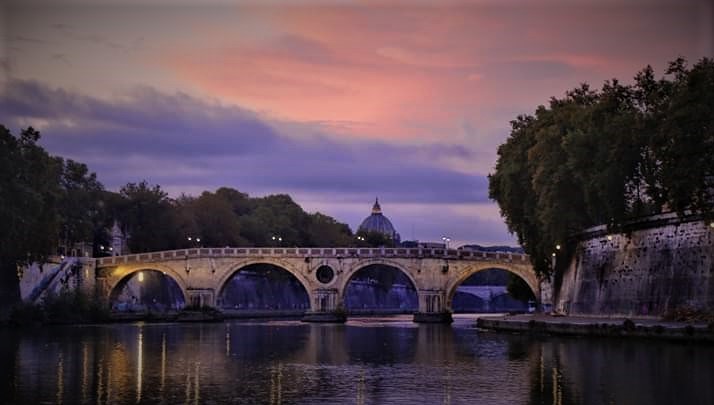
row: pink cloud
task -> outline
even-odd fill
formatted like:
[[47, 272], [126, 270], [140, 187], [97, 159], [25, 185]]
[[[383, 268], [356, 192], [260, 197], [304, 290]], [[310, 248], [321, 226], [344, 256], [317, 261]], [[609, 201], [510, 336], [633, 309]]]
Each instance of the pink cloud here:
[[679, 55], [696, 58], [695, 29], [682, 23], [697, 11], [693, 9], [676, 9], [667, 4], [652, 7], [587, 4], [584, 5], [540, 8], [461, 5], [454, 7], [346, 7], [264, 8], [255, 13], [258, 24], [271, 34], [258, 39], [253, 35], [245, 41], [239, 27], [210, 47], [184, 49], [179, 46], [161, 56], [162, 63], [180, 77], [211, 95], [279, 118], [305, 122], [341, 122], [343, 132], [349, 135], [413, 139], [439, 139], [457, 132], [465, 117], [483, 119], [486, 126], [507, 125], [508, 117], [488, 115], [483, 111], [526, 108], [530, 110], [586, 80], [597, 86], [606, 78], [617, 77], [626, 81], [647, 63], [662, 65]]

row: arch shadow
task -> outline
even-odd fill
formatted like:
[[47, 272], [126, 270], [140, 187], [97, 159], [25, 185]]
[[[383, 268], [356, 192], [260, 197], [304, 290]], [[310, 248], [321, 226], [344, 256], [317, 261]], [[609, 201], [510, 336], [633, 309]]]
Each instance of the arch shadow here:
[[[164, 280], [168, 285], [166, 286], [169, 290], [173, 288], [180, 294], [181, 304], [175, 307], [169, 306], [169, 309], [178, 310], [183, 306], [187, 305], [188, 299], [187, 291], [181, 279], [167, 271], [151, 267], [138, 267], [130, 270], [121, 275], [118, 279], [109, 289], [107, 297], [110, 308], [114, 309], [114, 307], [124, 290], [135, 277], [146, 277], [152, 278], [156, 281], [155, 277], [157, 276]], [[140, 302], [142, 297], [134, 297]], [[143, 278], [137, 282], [143, 282]], [[171, 294], [167, 290], [166, 294]], [[147, 280], [147, 283], [151, 281]]]
[[[393, 271], [404, 276], [413, 290], [415, 299], [414, 308], [406, 309], [407, 312], [416, 312], [418, 309], [418, 284], [408, 270], [399, 264], [390, 261], [380, 260], [367, 260], [355, 264], [349, 271], [347, 275], [340, 284], [338, 290], [338, 304], [344, 309], [348, 310], [347, 301], [347, 295], [350, 284], [354, 281], [356, 277], [360, 273], [375, 266], [382, 266], [390, 268]], [[366, 311], [370, 312], [379, 311], [379, 309], [374, 309]], [[387, 312], [393, 311], [396, 309], [386, 309]]]
[[522, 280], [527, 284], [537, 301], [539, 301], [539, 294], [540, 290], [534, 274], [532, 278], [523, 275], [522, 270], [505, 264], [493, 263], [482, 263], [468, 267], [467, 269], [459, 273], [457, 277], [448, 283], [446, 291], [446, 305], [449, 310], [453, 310], [452, 305], [454, 296], [458, 287], [471, 276], [479, 272], [494, 269], [502, 270], [514, 275]]
[[[299, 292], [303, 293], [307, 302], [307, 306], [303, 308], [276, 308], [272, 309], [268, 308], [263, 308], [263, 310], [281, 310], [288, 311], [292, 310], [300, 312], [309, 311], [312, 305], [312, 292], [308, 289], [306, 280], [296, 271], [283, 263], [270, 260], [251, 260], [232, 265], [219, 280], [216, 290], [216, 306], [224, 310], [236, 309], [226, 305], [225, 295], [230, 287], [232, 280], [242, 272], [253, 268], [259, 268], [262, 266], [269, 266], [269, 268], [278, 270], [288, 276], [288, 280], [293, 279], [299, 287]], [[247, 309], [242, 307], [239, 309]]]

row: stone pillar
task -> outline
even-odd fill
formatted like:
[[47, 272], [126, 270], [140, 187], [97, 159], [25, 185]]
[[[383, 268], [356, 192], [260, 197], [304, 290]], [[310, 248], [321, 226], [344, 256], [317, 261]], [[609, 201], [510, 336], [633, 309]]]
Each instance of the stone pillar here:
[[110, 300], [110, 277], [111, 269], [107, 268], [101, 268], [99, 269], [95, 268], [94, 273], [94, 285], [95, 299], [107, 306], [111, 305]]
[[96, 282], [97, 279], [96, 274], [96, 261], [92, 259], [82, 259], [81, 262], [82, 266], [78, 274], [78, 287], [80, 291], [84, 294], [89, 297], [93, 297], [93, 293], [97, 291]]
[[446, 294], [444, 290], [418, 290], [419, 309], [414, 315], [414, 322], [425, 323], [450, 323], [453, 321], [451, 313], [446, 306]]
[[187, 289], [187, 297], [188, 301], [185, 305], [192, 307], [215, 307], [215, 295], [213, 289]]
[[539, 302], [538, 303], [538, 309], [545, 313], [550, 313], [553, 309], [553, 298], [552, 283], [550, 277], [539, 279], [539, 293], [537, 298]]
[[306, 322], [346, 322], [346, 314], [339, 301], [339, 294], [337, 289], [333, 288], [319, 288], [312, 291], [311, 298], [312, 296], [311, 310], [306, 313], [302, 320]]

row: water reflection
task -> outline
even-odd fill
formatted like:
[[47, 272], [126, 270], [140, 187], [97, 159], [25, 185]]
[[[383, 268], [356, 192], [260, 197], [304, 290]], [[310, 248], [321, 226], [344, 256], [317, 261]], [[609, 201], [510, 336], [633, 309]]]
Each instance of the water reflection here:
[[463, 321], [452, 326], [412, 324], [407, 317], [364, 320], [355, 318], [345, 325], [315, 325], [291, 321], [233, 322], [222, 324], [135, 324], [47, 328], [25, 331], [0, 331], [0, 378], [0, 402], [21, 403], [173, 403], [313, 403], [317, 402], [378, 403], [428, 403], [617, 404], [714, 403], [714, 347], [641, 341], [536, 338], [480, 332]]

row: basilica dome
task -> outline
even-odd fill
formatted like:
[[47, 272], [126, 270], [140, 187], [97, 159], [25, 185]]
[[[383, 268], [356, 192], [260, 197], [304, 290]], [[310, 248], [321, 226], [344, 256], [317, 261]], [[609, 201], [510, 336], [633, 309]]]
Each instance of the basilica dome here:
[[400, 240], [400, 236], [396, 231], [388, 218], [382, 214], [381, 208], [377, 199], [376, 199], [372, 209], [371, 215], [364, 219], [358, 229], [358, 232], [366, 232], [364, 233], [376, 232], [381, 233], [398, 243]]

